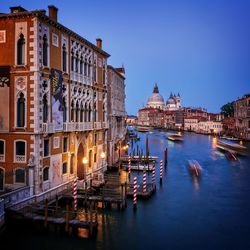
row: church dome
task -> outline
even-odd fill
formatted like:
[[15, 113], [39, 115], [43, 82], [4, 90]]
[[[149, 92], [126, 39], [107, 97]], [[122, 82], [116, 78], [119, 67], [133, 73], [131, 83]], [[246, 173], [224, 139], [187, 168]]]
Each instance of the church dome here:
[[158, 87], [156, 83], [153, 91], [153, 92], [149, 98], [148, 99], [147, 106], [150, 107], [159, 108], [163, 108], [164, 104], [164, 100], [162, 96], [159, 93]]
[[174, 94], [174, 97], [172, 93], [171, 93], [169, 98], [168, 99], [166, 103], [167, 105], [170, 104], [176, 104], [176, 99], [175, 101], [176, 97]]

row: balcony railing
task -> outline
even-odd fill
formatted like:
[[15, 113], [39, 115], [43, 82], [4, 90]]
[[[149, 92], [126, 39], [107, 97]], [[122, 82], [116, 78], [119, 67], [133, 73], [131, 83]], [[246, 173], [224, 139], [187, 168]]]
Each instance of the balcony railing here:
[[63, 124], [63, 130], [67, 132], [76, 131], [88, 131], [93, 129], [92, 122], [67, 122]]
[[94, 122], [94, 129], [101, 129], [102, 128], [101, 123], [102, 122]]
[[43, 123], [42, 126], [42, 132], [47, 133], [53, 133], [54, 131], [53, 123]]
[[24, 155], [16, 155], [15, 158], [15, 162], [21, 163], [25, 163], [26, 161], [26, 156]]
[[4, 155], [2, 154], [0, 154], [0, 162], [4, 162], [5, 158], [4, 160]]
[[103, 122], [102, 124], [102, 128], [107, 129], [109, 128], [109, 123], [107, 122]]

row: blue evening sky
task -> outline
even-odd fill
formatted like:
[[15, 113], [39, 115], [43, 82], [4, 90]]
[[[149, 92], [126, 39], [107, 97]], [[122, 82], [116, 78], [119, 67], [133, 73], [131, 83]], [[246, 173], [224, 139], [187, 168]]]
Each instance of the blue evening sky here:
[[0, 2], [0, 12], [9, 12], [8, 6], [21, 5], [28, 10], [37, 9], [47, 9], [48, 4], [53, 4], [59, 8], [58, 21], [94, 43], [97, 36], [103, 39], [103, 49], [110, 54], [109, 63], [116, 68], [124, 64], [126, 72], [126, 107], [128, 114], [136, 114], [138, 109], [146, 102], [152, 91], [154, 83], [158, 83], [160, 92], [166, 100], [170, 93], [180, 93], [182, 100], [182, 106], [201, 106], [212, 112], [219, 112], [222, 105], [250, 92], [250, 1], [237, 0], [233, 1], [225, 0], [204, 1], [152, 0], [127, 1], [111, 0], [71, 0], [45, 0], [27, 1], [9, 0]]

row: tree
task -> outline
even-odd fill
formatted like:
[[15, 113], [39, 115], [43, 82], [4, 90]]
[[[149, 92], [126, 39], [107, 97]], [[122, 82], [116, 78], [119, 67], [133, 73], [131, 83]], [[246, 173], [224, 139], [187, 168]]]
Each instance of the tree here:
[[221, 114], [225, 115], [225, 117], [232, 117], [234, 113], [234, 102], [230, 102], [226, 104], [221, 107]]

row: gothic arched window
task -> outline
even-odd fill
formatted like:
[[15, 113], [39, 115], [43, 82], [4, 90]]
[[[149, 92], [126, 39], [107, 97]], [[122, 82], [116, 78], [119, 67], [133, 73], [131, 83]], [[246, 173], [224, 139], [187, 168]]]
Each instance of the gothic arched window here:
[[43, 36], [43, 43], [42, 47], [43, 53], [43, 64], [44, 66], [48, 66], [48, 40], [46, 34]]
[[45, 124], [48, 120], [48, 102], [47, 97], [45, 94], [43, 97], [43, 121]]
[[17, 127], [24, 127], [25, 125], [25, 100], [23, 92], [22, 94], [21, 92], [17, 101], [17, 115], [16, 113], [17, 121]]
[[78, 52], [76, 53], [75, 64], [75, 72], [78, 72], [78, 65], [79, 63]]
[[66, 122], [67, 120], [67, 109], [65, 97], [64, 97], [62, 102], [63, 116], [63, 122]]
[[17, 65], [24, 65], [25, 63], [25, 39], [23, 34], [20, 34], [19, 38], [17, 42]]
[[74, 71], [74, 52], [72, 48], [71, 53], [71, 71]]
[[66, 72], [67, 70], [67, 57], [66, 46], [67, 45], [63, 44], [62, 51], [62, 57], [63, 71]]

